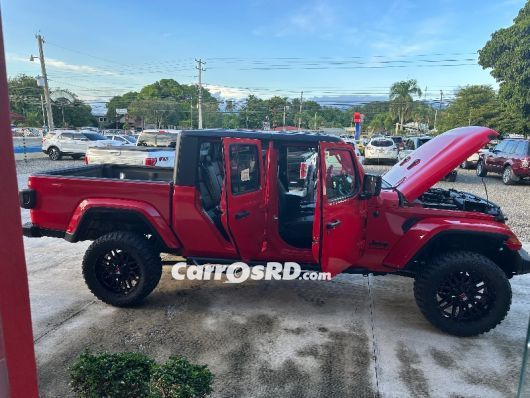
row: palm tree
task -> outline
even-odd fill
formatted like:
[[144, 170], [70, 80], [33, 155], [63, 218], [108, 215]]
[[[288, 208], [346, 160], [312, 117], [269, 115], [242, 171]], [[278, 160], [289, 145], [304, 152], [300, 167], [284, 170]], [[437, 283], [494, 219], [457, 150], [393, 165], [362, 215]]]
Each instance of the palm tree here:
[[410, 112], [413, 101], [412, 95], [415, 94], [419, 97], [421, 97], [422, 93], [415, 79], [411, 79], [406, 81], [400, 81], [396, 82], [391, 86], [390, 90], [391, 112], [397, 115], [399, 121], [400, 131], [403, 127], [403, 124], [405, 119]]

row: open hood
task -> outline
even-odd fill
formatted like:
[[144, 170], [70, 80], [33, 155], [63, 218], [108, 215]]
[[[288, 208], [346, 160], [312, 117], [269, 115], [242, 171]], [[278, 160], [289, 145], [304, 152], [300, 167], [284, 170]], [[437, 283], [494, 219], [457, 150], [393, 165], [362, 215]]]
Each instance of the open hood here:
[[401, 192], [407, 201], [413, 201], [448, 174], [471, 155], [476, 152], [492, 139], [496, 138], [499, 134], [495, 131], [485, 127], [474, 126], [453, 129], [435, 137], [404, 158], [385, 174], [383, 178], [387, 183]]

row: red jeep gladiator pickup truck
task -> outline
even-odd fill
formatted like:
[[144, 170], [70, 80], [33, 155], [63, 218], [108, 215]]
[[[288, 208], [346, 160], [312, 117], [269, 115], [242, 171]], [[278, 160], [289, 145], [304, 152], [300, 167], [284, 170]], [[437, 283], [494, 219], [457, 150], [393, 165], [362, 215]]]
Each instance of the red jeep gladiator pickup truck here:
[[[530, 259], [517, 238], [507, 225], [501, 209], [493, 203], [468, 193], [431, 187], [498, 134], [485, 127], [466, 127], [452, 130], [438, 136], [404, 158], [382, 177], [365, 173], [351, 146], [335, 136], [307, 133], [207, 130], [182, 132], [177, 136], [175, 167], [170, 169], [110, 164], [92, 165], [36, 174], [29, 177], [28, 188], [20, 192], [21, 207], [31, 210], [31, 223], [24, 225], [23, 232], [26, 237], [52, 236], [72, 241], [93, 240], [83, 259], [83, 274], [88, 287], [100, 300], [115, 306], [136, 305], [158, 285], [162, 269], [161, 252], [182, 255], [192, 264], [244, 261], [251, 265], [270, 261], [297, 262], [309, 270], [319, 270], [335, 275], [342, 272], [380, 275], [392, 273], [415, 278], [414, 293], [419, 309], [431, 323], [445, 332], [461, 336], [475, 335], [491, 330], [504, 319], [511, 304], [510, 277], [530, 272]], [[304, 158], [303, 174], [292, 166]]]

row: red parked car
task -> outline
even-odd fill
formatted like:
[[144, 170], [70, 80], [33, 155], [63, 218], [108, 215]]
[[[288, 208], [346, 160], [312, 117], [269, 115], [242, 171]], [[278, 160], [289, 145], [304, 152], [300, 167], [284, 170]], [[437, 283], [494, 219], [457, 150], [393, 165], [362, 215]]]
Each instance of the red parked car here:
[[[432, 139], [397, 164], [382, 177], [366, 174], [355, 155], [354, 148], [337, 137], [322, 134], [302, 133], [205, 130], [180, 132], [176, 139], [176, 165], [174, 170], [111, 164], [91, 165], [36, 174], [29, 177], [28, 189], [20, 192], [21, 206], [31, 210], [31, 223], [24, 226], [24, 234], [29, 237], [52, 236], [72, 241], [93, 240], [83, 259], [83, 275], [90, 290], [101, 300], [114, 306], [127, 306], [139, 303], [158, 285], [162, 268], [160, 252], [182, 255], [192, 264], [244, 261], [250, 264], [295, 261], [308, 270], [320, 270], [335, 275], [343, 272], [375, 275], [394, 274], [415, 278], [414, 293], [419, 308], [429, 321], [442, 330], [458, 336], [476, 335], [490, 330], [503, 320], [511, 304], [510, 277], [530, 272], [530, 258], [506, 223], [502, 211], [496, 204], [474, 195], [456, 190], [432, 189], [433, 185], [498, 134], [488, 128], [470, 127], [452, 130]], [[292, 170], [294, 154], [315, 153], [314, 172]], [[299, 178], [309, 179], [303, 185]]]
[[498, 144], [495, 148], [490, 151], [481, 154], [477, 167], [476, 172], [478, 176], [483, 177], [489, 172], [501, 174], [503, 183], [507, 185], [515, 184], [521, 180], [530, 178], [530, 141], [525, 139], [505, 139]]

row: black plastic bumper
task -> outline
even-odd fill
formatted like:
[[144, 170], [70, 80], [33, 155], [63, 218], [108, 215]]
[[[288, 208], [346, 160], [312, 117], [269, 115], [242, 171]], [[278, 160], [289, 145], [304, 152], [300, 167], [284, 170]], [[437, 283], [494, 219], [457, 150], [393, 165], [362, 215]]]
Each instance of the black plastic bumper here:
[[65, 231], [60, 231], [48, 229], [44, 229], [34, 225], [30, 222], [24, 224], [22, 228], [24, 236], [34, 238], [40, 237], [47, 236], [51, 237], [64, 238], [65, 234]]
[[522, 249], [520, 249], [517, 254], [516, 261], [516, 274], [525, 274], [530, 273], [530, 255], [526, 250]]

